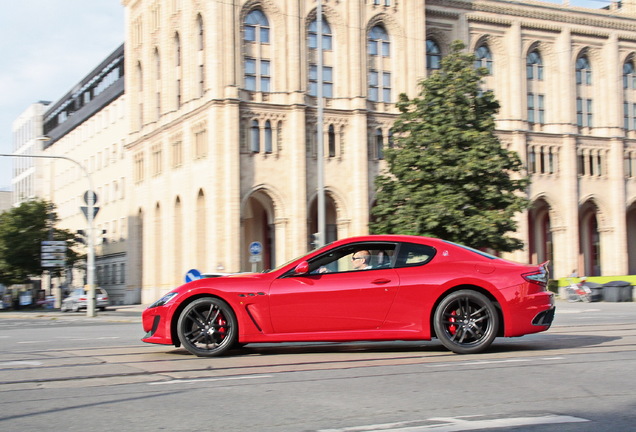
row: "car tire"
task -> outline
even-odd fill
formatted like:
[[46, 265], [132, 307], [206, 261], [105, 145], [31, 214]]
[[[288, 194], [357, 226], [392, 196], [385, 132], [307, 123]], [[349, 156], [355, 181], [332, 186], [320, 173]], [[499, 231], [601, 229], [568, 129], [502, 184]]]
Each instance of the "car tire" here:
[[221, 299], [213, 297], [204, 297], [196, 300], [186, 306], [180, 314], [177, 325], [177, 333], [182, 346], [195, 355], [201, 357], [208, 357], [219, 356], [234, 346], [237, 339], [238, 329], [236, 317], [231, 307]]
[[499, 327], [499, 316], [493, 302], [483, 294], [472, 290], [460, 290], [450, 294], [442, 299], [435, 311], [433, 323], [436, 336], [447, 349], [459, 354], [472, 354], [484, 351], [491, 345], [497, 335]]
[[72, 312], [78, 312], [79, 310], [79, 304], [75, 303], [73, 303], [71, 307]]
[[66, 304], [64, 303], [63, 302], [60, 308], [60, 311], [63, 312], [67, 312], [69, 310]]

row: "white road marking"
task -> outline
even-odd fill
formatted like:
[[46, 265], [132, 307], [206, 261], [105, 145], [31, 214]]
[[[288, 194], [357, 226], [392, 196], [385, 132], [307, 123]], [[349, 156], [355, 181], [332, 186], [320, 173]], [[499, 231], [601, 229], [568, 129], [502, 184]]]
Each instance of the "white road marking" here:
[[232, 377], [212, 378], [190, 379], [178, 379], [166, 381], [152, 382], [148, 383], [148, 385], [165, 385], [182, 384], [186, 384], [206, 382], [228, 381], [235, 380], [247, 380], [252, 379], [269, 378], [273, 375], [255, 375], [253, 376], [242, 376]]
[[0, 367], [11, 366], [23, 366], [21, 365], [28, 366], [36, 366], [43, 365], [43, 363], [38, 361], [11, 361], [13, 362], [8, 362], [0, 363]]
[[[61, 337], [55, 338], [59, 340], [70, 341], [88, 341], [109, 340], [118, 339], [121, 337], [108, 337], [86, 338], [81, 338]], [[51, 340], [43, 340], [39, 341], [35, 340], [37, 341], [20, 341], [16, 343], [21, 344], [38, 344], [51, 342]]]
[[588, 422], [589, 420], [577, 417], [560, 415], [544, 415], [546, 416], [528, 417], [519, 417], [469, 420], [458, 418], [433, 418], [426, 420], [427, 423], [435, 422], [435, 424], [415, 425], [415, 423], [423, 423], [424, 421], [417, 421], [394, 423], [380, 424], [332, 429], [322, 429], [316, 432], [427, 432], [431, 431], [438, 432], [447, 432], [470, 431], [483, 429], [504, 428], [538, 425]]
[[558, 314], [578, 314], [588, 312], [599, 312], [602, 310], [591, 308], [593, 309], [575, 310], [560, 310], [559, 309]]

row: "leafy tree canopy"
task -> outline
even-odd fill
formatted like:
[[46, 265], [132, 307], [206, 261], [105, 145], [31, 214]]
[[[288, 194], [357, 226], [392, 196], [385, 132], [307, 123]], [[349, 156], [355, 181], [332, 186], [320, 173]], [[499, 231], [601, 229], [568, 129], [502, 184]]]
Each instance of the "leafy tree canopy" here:
[[22, 203], [18, 206], [0, 214], [0, 282], [7, 285], [26, 282], [30, 277], [41, 275], [44, 270], [51, 270], [41, 267], [41, 241], [50, 239], [67, 241], [67, 265], [73, 265], [80, 257], [72, 250], [72, 246], [77, 244], [75, 235], [68, 231], [55, 228], [55, 224], [58, 220], [54, 204], [41, 200], [33, 200]]
[[530, 180], [522, 174], [523, 165], [517, 154], [502, 147], [495, 134], [495, 118], [499, 105], [491, 91], [482, 91], [481, 80], [489, 72], [484, 68], [474, 68], [474, 54], [463, 52], [464, 44], [457, 40], [452, 45], [452, 52], [442, 60], [441, 69], [420, 82], [421, 90], [419, 97], [410, 99], [402, 93], [398, 105], [400, 114], [393, 127], [395, 146], [385, 152], [388, 170], [376, 178], [377, 198], [372, 213], [371, 232], [376, 233], [413, 234], [442, 238], [478, 248], [490, 248], [500, 251], [512, 251], [523, 247], [521, 240], [505, 235], [516, 231], [515, 214], [527, 208], [528, 201], [523, 194]]

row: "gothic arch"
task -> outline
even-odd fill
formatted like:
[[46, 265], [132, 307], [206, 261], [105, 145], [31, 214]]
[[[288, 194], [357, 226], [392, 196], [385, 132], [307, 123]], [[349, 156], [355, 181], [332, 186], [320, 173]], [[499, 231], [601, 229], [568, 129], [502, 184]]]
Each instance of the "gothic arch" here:
[[276, 218], [283, 218], [287, 217], [282, 196], [278, 190], [270, 185], [261, 184], [254, 187], [244, 195], [241, 200], [240, 209], [241, 218], [244, 215], [247, 209], [247, 205], [250, 198], [254, 198], [260, 200], [262, 195], [268, 196], [272, 203], [272, 209]]

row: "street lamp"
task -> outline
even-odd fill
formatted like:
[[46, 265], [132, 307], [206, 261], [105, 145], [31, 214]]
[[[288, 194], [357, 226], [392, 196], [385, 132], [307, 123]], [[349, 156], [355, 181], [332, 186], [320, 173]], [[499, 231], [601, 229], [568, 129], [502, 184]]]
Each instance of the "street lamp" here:
[[[87, 211], [86, 215], [88, 224], [87, 241], [87, 286], [88, 290], [87, 309], [87, 317], [96, 317], [96, 301], [95, 278], [95, 255], [94, 232], [93, 226], [94, 222], [95, 195], [91, 176], [85, 167], [78, 161], [69, 157], [52, 155], [37, 155], [15, 154], [0, 154], [0, 156], [5, 157], [31, 158], [50, 159], [63, 159], [72, 162], [78, 166], [88, 181], [89, 187], [86, 197]], [[36, 138], [37, 141], [49, 141], [51, 137], [44, 136]]]

